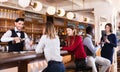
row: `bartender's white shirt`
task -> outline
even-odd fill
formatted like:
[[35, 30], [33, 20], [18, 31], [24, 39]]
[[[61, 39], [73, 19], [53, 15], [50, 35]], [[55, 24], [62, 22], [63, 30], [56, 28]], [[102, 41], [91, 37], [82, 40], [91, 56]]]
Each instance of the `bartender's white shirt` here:
[[37, 53], [40, 53], [44, 52], [45, 57], [47, 61], [54, 60], [54, 61], [58, 61], [62, 62], [62, 56], [60, 54], [60, 41], [58, 36], [55, 37], [57, 38], [51, 39], [48, 37], [46, 36], [48, 35], [42, 35], [42, 36], [35, 50]]
[[[1, 41], [4, 42], [9, 42], [14, 40], [12, 36], [11, 38], [12, 33], [11, 30], [8, 30], [6, 33], [5, 32], [1, 38]], [[30, 41], [26, 33], [24, 31], [25, 39], [25, 47], [27, 50], [31, 49], [30, 45], [29, 44]], [[19, 38], [21, 36], [22, 35], [18, 32], [17, 34]], [[15, 29], [14, 27], [15, 32], [19, 30], [15, 27]]]

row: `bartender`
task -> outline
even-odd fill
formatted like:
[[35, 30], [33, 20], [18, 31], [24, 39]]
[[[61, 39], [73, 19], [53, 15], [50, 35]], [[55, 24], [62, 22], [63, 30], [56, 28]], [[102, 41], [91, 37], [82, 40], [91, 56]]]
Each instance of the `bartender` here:
[[14, 23], [15, 25], [15, 27], [14, 28], [9, 30], [5, 33], [3, 35], [1, 38], [1, 42], [8, 42], [8, 52], [10, 52], [17, 51], [17, 52], [25, 50], [24, 49], [24, 47], [28, 49], [30, 49], [32, 45], [33, 42], [29, 40], [29, 39], [26, 33], [22, 31], [22, 30], [24, 26], [24, 18], [17, 18]]

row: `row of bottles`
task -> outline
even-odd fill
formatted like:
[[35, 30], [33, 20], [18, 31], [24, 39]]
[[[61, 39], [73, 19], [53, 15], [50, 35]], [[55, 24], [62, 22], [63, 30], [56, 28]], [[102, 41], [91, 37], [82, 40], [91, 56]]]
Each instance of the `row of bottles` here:
[[19, 17], [21, 17], [22, 14], [21, 11], [20, 11], [9, 9], [0, 8], [0, 18], [6, 18], [11, 19], [15, 19]]

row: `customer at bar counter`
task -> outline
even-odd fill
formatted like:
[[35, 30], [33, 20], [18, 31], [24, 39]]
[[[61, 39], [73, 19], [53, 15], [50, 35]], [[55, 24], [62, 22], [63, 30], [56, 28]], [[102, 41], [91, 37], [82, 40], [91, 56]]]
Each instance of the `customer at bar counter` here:
[[22, 31], [22, 30], [24, 26], [24, 18], [18, 18], [16, 19], [14, 25], [15, 23], [15, 27], [14, 28], [9, 30], [5, 33], [3, 35], [1, 38], [1, 41], [4, 42], [8, 42], [8, 52], [9, 52], [18, 51], [16, 52], [23, 51], [24, 50], [24, 46], [29, 49], [30, 49], [30, 45], [31, 46], [33, 42], [29, 40], [29, 39], [26, 33]]
[[43, 34], [35, 50], [37, 53], [43, 53], [44, 52], [45, 57], [48, 63], [47, 69], [46, 67], [43, 71], [44, 72], [65, 72], [65, 68], [62, 62], [62, 56], [60, 54], [60, 41], [58, 36], [54, 27], [54, 24], [50, 22], [47, 22], [46, 25], [43, 30]]
[[[117, 45], [117, 42], [116, 35], [112, 33], [112, 24], [111, 23], [107, 23], [105, 26], [105, 33], [102, 37], [101, 39], [102, 47], [101, 52], [101, 56], [110, 60], [110, 61], [112, 65], [113, 59], [114, 47], [118, 46]], [[103, 43], [104, 43], [104, 44], [103, 45]]]
[[101, 65], [101, 67], [99, 71], [100, 72], [106, 72], [110, 65], [110, 61], [107, 59], [103, 57], [99, 56], [95, 56], [96, 53], [100, 47], [100, 45], [98, 44], [95, 45], [97, 46], [93, 45], [92, 38], [93, 34], [94, 36], [93, 32], [93, 28], [90, 26], [89, 25], [86, 29], [86, 32], [87, 34], [83, 41], [85, 50], [87, 55], [87, 65], [92, 67], [92, 72], [98, 72], [96, 67], [96, 63], [100, 65]]
[[62, 50], [66, 50], [73, 54], [73, 55], [72, 59], [73, 57], [75, 61], [74, 60], [76, 67], [76, 71], [78, 71], [83, 68], [86, 68], [86, 54], [84, 50], [82, 39], [82, 37], [77, 35], [76, 32], [76, 30], [74, 26], [73, 25], [69, 25], [67, 28], [67, 34], [68, 36], [66, 40], [67, 42], [66, 41], [67, 45], [67, 46], [62, 47]]

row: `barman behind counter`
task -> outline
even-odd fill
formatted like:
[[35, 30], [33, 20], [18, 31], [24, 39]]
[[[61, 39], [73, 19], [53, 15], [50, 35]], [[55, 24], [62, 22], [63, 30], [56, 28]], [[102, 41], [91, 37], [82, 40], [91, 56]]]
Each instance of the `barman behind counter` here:
[[30, 49], [32, 45], [33, 41], [30, 41], [30, 40], [25, 32], [22, 31], [22, 30], [24, 26], [24, 18], [17, 18], [14, 23], [15, 25], [15, 27], [14, 28], [9, 30], [5, 33], [3, 35], [1, 38], [1, 42], [8, 42], [8, 52], [10, 52], [17, 51], [17, 52], [25, 50], [24, 49], [24, 47], [28, 49]]

